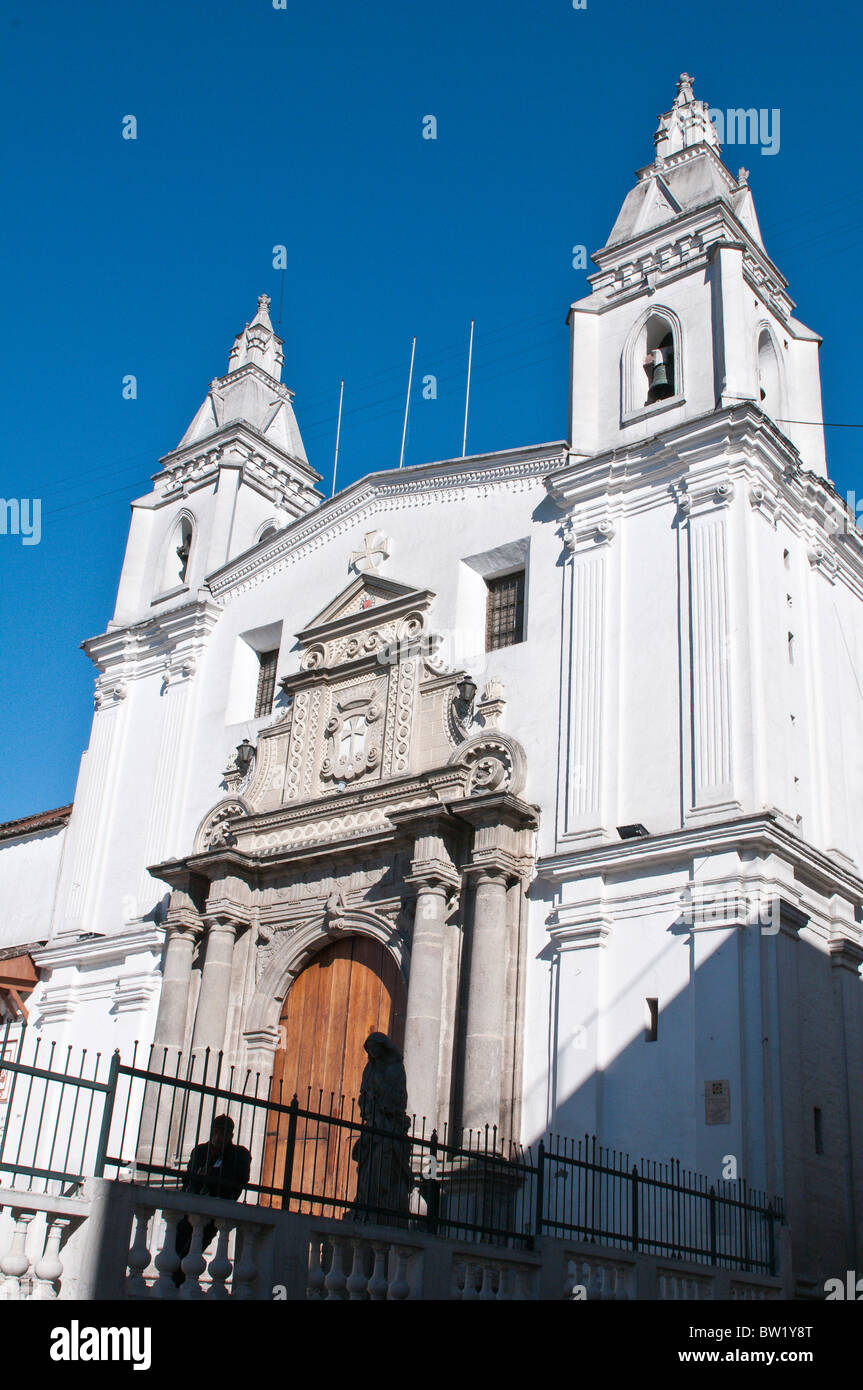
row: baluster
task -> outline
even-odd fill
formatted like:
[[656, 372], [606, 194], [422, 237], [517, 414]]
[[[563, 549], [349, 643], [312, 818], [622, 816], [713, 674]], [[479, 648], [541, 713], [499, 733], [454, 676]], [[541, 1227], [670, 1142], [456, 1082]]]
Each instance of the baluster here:
[[326, 1300], [341, 1300], [345, 1298], [345, 1290], [347, 1281], [343, 1266], [343, 1240], [339, 1237], [332, 1237], [332, 1244], [333, 1252], [331, 1265], [325, 1279], [326, 1295]]
[[510, 1300], [514, 1297], [513, 1286], [515, 1282], [515, 1271], [510, 1267], [501, 1267], [499, 1271], [498, 1287], [496, 1297], [497, 1300]]
[[452, 1300], [459, 1300], [463, 1299], [467, 1281], [467, 1270], [465, 1265], [462, 1261], [458, 1261], [454, 1259], [451, 1268], [451, 1285], [450, 1296]]
[[176, 1300], [179, 1296], [179, 1290], [173, 1278], [180, 1265], [180, 1258], [176, 1250], [176, 1230], [181, 1214], [166, 1208], [163, 1212], [164, 1226], [164, 1236], [162, 1245], [154, 1261], [158, 1276], [153, 1292], [159, 1300]]
[[388, 1283], [386, 1271], [386, 1264], [387, 1246], [376, 1243], [373, 1248], [374, 1252], [374, 1267], [368, 1283], [368, 1296], [370, 1300], [377, 1301], [387, 1300]]
[[494, 1299], [493, 1284], [493, 1277], [494, 1271], [493, 1266], [483, 1261], [482, 1270], [482, 1280], [479, 1295], [479, 1301], [488, 1301]]
[[216, 1224], [218, 1236], [216, 1253], [207, 1268], [212, 1282], [208, 1295], [209, 1299], [220, 1300], [228, 1299], [229, 1295], [226, 1285], [234, 1267], [227, 1254], [227, 1249], [232, 1227], [230, 1222], [217, 1219]]
[[395, 1254], [395, 1274], [390, 1283], [387, 1297], [391, 1301], [402, 1301], [408, 1298], [410, 1291], [406, 1276], [406, 1271], [409, 1251], [397, 1246], [390, 1246], [390, 1259]]
[[367, 1246], [360, 1240], [353, 1240], [353, 1261], [351, 1271], [346, 1283], [347, 1298], [352, 1301], [366, 1299], [368, 1282], [365, 1270], [365, 1257]]
[[515, 1286], [513, 1294], [513, 1299], [519, 1301], [531, 1301], [534, 1296], [533, 1273], [526, 1268], [517, 1270], [515, 1278]]
[[237, 1247], [233, 1275], [233, 1285], [232, 1298], [249, 1302], [255, 1298], [254, 1285], [258, 1276], [256, 1257], [256, 1247], [260, 1228], [250, 1223], [237, 1227]]
[[307, 1280], [307, 1299], [320, 1299], [324, 1297], [325, 1276], [322, 1264], [322, 1242], [319, 1237], [312, 1235], [309, 1256], [309, 1270]]
[[70, 1217], [53, 1217], [48, 1220], [43, 1256], [34, 1264], [35, 1286], [31, 1298], [42, 1301], [56, 1299], [58, 1294], [55, 1284], [61, 1279], [64, 1266], [58, 1255], [64, 1229], [70, 1224]]
[[466, 1301], [474, 1301], [478, 1298], [477, 1279], [477, 1275], [482, 1268], [474, 1262], [469, 1260], [465, 1260], [465, 1271], [464, 1290], [461, 1298]]
[[135, 1232], [132, 1244], [127, 1257], [127, 1266], [130, 1272], [126, 1282], [126, 1291], [129, 1298], [147, 1298], [151, 1295], [142, 1273], [150, 1261], [150, 1252], [148, 1244], [148, 1229], [150, 1220], [153, 1213], [151, 1209], [139, 1208], [135, 1212]]
[[19, 1211], [15, 1221], [15, 1227], [10, 1248], [0, 1261], [0, 1268], [7, 1277], [0, 1287], [0, 1299], [12, 1301], [21, 1301], [26, 1298], [23, 1288], [23, 1283], [30, 1266], [30, 1258], [25, 1249], [28, 1227], [35, 1213]]
[[202, 1250], [203, 1228], [206, 1218], [197, 1214], [186, 1216], [192, 1227], [192, 1237], [189, 1251], [181, 1260], [181, 1268], [185, 1276], [185, 1281], [181, 1286], [179, 1296], [181, 1300], [198, 1300], [203, 1298], [203, 1292], [200, 1281], [200, 1277], [206, 1268], [206, 1262]]

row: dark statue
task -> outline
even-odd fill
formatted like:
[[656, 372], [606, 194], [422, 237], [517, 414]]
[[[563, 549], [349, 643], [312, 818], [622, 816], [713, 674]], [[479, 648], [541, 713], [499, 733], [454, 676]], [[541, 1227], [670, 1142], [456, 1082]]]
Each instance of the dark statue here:
[[410, 1163], [410, 1140], [406, 1137], [410, 1127], [407, 1111], [406, 1075], [400, 1051], [386, 1034], [377, 1032], [369, 1035], [364, 1046], [369, 1059], [363, 1072], [359, 1100], [362, 1129], [352, 1151], [352, 1157], [357, 1165], [357, 1189], [351, 1213], [354, 1220], [377, 1221], [383, 1224], [402, 1224], [397, 1218], [407, 1216], [412, 1178]]

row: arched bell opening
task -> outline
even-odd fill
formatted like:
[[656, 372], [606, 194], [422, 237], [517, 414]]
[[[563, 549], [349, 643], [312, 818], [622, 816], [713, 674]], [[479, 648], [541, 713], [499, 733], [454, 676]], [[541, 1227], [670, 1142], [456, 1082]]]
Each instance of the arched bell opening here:
[[647, 311], [633, 324], [621, 355], [621, 407], [624, 420], [631, 414], [637, 414], [664, 401], [682, 401], [684, 390], [683, 376], [682, 331], [678, 317], [670, 308], [656, 306]]
[[759, 333], [757, 348], [759, 402], [763, 410], [775, 416], [781, 413], [781, 376], [778, 358], [772, 336], [765, 326]]
[[673, 333], [666, 319], [656, 316], [647, 321], [646, 332], [644, 366], [647, 382], [646, 405], [675, 395], [675, 375], [676, 369]]
[[157, 594], [167, 594], [185, 584], [187, 578], [194, 534], [194, 521], [189, 513], [183, 512], [176, 520], [169, 533], [163, 557], [159, 584]]

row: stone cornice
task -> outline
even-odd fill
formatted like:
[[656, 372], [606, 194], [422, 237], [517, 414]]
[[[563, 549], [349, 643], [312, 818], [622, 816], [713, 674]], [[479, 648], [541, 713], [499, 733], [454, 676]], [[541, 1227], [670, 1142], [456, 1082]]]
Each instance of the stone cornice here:
[[692, 502], [712, 506], [730, 502], [737, 489], [773, 528], [781, 522], [805, 542], [811, 565], [832, 582], [840, 577], [858, 597], [863, 597], [863, 535], [854, 524], [846, 504], [829, 480], [802, 467], [798, 451], [756, 404], [747, 402], [715, 410], [642, 441], [586, 458], [579, 456], [546, 480], [546, 488], [557, 505], [569, 515], [563, 525], [580, 544], [594, 545], [598, 527], [612, 528], [632, 515], [686, 499], [682, 511], [690, 510]]
[[601, 269], [587, 278], [594, 292], [589, 300], [580, 302], [572, 307], [600, 313], [628, 297], [642, 295], [649, 284], [654, 288], [708, 264], [716, 245], [730, 245], [742, 250], [744, 257], [744, 276], [753, 288], [776, 310], [783, 321], [788, 321], [795, 306], [787, 291], [787, 280], [738, 217], [725, 199], [720, 196], [697, 208], [674, 214], [664, 223], [648, 228], [622, 241], [607, 244], [590, 257]]
[[566, 443], [556, 443], [369, 474], [289, 525], [274, 538], [241, 555], [208, 577], [211, 592], [218, 598], [253, 587], [354, 528], [364, 520], [380, 518], [381, 512], [431, 499], [458, 504], [483, 491], [519, 490], [535, 485], [565, 463]]
[[771, 814], [758, 814], [636, 839], [607, 843], [584, 849], [543, 856], [537, 861], [537, 877], [554, 883], [609, 873], [644, 872], [646, 868], [684, 861], [695, 855], [747, 850], [762, 854], [772, 854], [800, 869], [811, 884], [826, 895], [840, 893], [853, 903], [863, 903], [863, 877], [803, 840]]
[[159, 672], [169, 681], [194, 675], [195, 661], [220, 615], [221, 609], [208, 595], [206, 590], [201, 590], [191, 601], [128, 626], [112, 626], [103, 634], [88, 639], [80, 645], [100, 671], [97, 688], [103, 690], [109, 685], [123, 679], [139, 679]]
[[161, 952], [164, 936], [162, 929], [151, 924], [138, 925], [131, 929], [109, 935], [84, 939], [77, 937], [61, 937], [41, 948], [31, 950], [33, 961], [40, 969], [49, 968], [53, 970], [73, 967], [77, 969], [83, 965], [104, 965], [143, 951]]
[[643, 440], [608, 450], [585, 459], [581, 457], [550, 475], [546, 482], [547, 492], [564, 509], [577, 500], [580, 504], [603, 498], [606, 508], [614, 497], [622, 498], [649, 483], [653, 486], [677, 478], [682, 469], [689, 470], [700, 464], [705, 465], [705, 475], [727, 471], [730, 459], [750, 458], [756, 449], [769, 461], [778, 479], [802, 472], [798, 451], [759, 408], [750, 402], [711, 411]]
[[[167, 490], [185, 474], [191, 478], [194, 474], [215, 469], [225, 460], [225, 452], [232, 446], [239, 447], [241, 457], [237, 458], [235, 466], [242, 461], [277, 467], [288, 479], [295, 473], [294, 484], [299, 481], [312, 491], [316, 491], [313, 485], [321, 480], [321, 476], [307, 462], [281, 449], [247, 421], [237, 419], [228, 422], [185, 446], [177, 448], [159, 459], [161, 470], [152, 476], [154, 483], [160, 484], [160, 491]], [[271, 380], [252, 364], [239, 370], [246, 373], [258, 375], [265, 381]], [[275, 394], [285, 391], [287, 400], [292, 396], [287, 388], [273, 381], [269, 388]]]

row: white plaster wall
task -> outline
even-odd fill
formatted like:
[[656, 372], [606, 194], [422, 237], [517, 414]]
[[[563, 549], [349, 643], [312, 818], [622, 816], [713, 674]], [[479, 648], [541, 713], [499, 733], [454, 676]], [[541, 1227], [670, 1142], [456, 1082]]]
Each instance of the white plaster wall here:
[[52, 916], [65, 836], [65, 826], [16, 839], [0, 842], [0, 948], [46, 940], [50, 934]]

